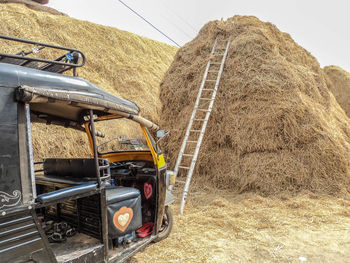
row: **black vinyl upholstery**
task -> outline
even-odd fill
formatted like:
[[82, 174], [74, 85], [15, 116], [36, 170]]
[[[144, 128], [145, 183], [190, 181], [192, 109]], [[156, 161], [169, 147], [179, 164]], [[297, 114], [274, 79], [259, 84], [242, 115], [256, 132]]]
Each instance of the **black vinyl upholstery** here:
[[42, 194], [37, 196], [36, 201], [42, 204], [50, 203], [64, 199], [64, 198], [77, 196], [88, 193], [97, 189], [97, 184], [95, 183], [88, 183], [86, 184], [82, 184], [75, 186], [58, 190], [53, 192]]
[[[108, 229], [109, 237], [113, 239], [119, 237], [123, 236], [129, 233], [138, 229], [142, 224], [141, 201], [141, 195], [139, 190], [134, 188], [128, 187], [112, 187], [107, 189], [106, 190], [107, 205], [108, 223]], [[114, 222], [115, 215], [118, 215], [118, 211], [124, 211], [123, 206], [126, 211], [131, 209], [133, 214], [130, 222], [126, 229], [122, 230], [117, 228]]]
[[111, 186], [106, 189], [106, 200], [107, 204], [112, 204], [118, 202], [124, 201], [129, 199], [136, 198], [140, 196], [140, 192], [139, 190], [135, 188], [127, 187]]
[[[87, 180], [97, 180], [96, 176], [95, 159], [91, 158], [74, 158], [70, 159], [58, 158], [49, 158], [44, 160], [43, 166], [45, 175], [56, 175], [62, 177], [84, 178]], [[108, 165], [109, 163], [107, 159], [99, 159], [99, 165], [102, 166]], [[106, 175], [102, 173], [110, 174], [110, 169], [108, 168], [100, 172], [101, 177]]]

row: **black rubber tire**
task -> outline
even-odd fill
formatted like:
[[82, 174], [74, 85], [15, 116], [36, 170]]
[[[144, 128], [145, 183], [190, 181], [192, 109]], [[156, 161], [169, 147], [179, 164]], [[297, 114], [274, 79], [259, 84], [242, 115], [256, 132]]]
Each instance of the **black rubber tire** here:
[[168, 205], [167, 207], [166, 205], [163, 217], [163, 222], [158, 234], [157, 238], [152, 241], [155, 242], [155, 243], [160, 241], [163, 240], [169, 236], [172, 230], [173, 224], [173, 214], [171, 209]]

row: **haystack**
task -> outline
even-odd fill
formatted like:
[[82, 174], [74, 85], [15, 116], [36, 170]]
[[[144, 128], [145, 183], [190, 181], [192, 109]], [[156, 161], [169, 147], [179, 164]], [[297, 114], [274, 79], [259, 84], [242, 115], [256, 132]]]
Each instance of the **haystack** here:
[[161, 85], [161, 99], [163, 106], [161, 125], [171, 130], [171, 136], [165, 144], [170, 166], [173, 167], [186, 129], [211, 48], [216, 36], [231, 37], [231, 46], [221, 80], [218, 93], [201, 149], [194, 177], [199, 181], [231, 189], [238, 192], [253, 191], [266, 195], [282, 192], [297, 192], [303, 189], [331, 194], [340, 194], [350, 191], [350, 125], [349, 120], [327, 87], [324, 73], [316, 59], [308, 52], [294, 42], [290, 35], [280, 32], [273, 24], [263, 22], [254, 17], [236, 16], [224, 21], [211, 21], [203, 27], [196, 38], [179, 50]]
[[[0, 5], [0, 20], [5, 22], [0, 24], [0, 34], [8, 35], [53, 44], [75, 48], [81, 50], [87, 58], [86, 65], [78, 70], [79, 76], [118, 96], [136, 102], [140, 108], [142, 115], [158, 123], [161, 106], [159, 100], [159, 83], [170, 64], [177, 49], [172, 46], [127, 32], [113, 28], [75, 19], [65, 16], [57, 16], [42, 12], [37, 12], [17, 4]], [[34, 153], [37, 160], [47, 156], [55, 157], [75, 157], [90, 154], [85, 133], [67, 129], [64, 134], [61, 129], [56, 129], [52, 126], [38, 125], [33, 126], [34, 146]], [[0, 51], [17, 53], [22, 50], [28, 51], [28, 45], [18, 46], [12, 42], [0, 41]], [[38, 54], [49, 59], [55, 59], [58, 54], [44, 50]]]
[[326, 66], [323, 70], [328, 78], [329, 82], [328, 86], [334, 95], [336, 99], [343, 109], [349, 118], [350, 116], [350, 73], [346, 71], [340, 67], [336, 66]]
[[4, 4], [13, 3], [22, 4], [31, 9], [38, 11], [45, 12], [56, 15], [67, 15], [65, 14], [47, 6], [43, 6], [43, 4], [47, 4], [48, 2], [48, 0], [6, 0], [0, 0], [0, 4]]

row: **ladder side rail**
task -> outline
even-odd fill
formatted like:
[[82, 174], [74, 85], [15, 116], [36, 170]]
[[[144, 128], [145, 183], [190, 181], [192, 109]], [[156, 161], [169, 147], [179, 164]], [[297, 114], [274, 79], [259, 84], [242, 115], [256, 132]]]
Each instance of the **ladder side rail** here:
[[215, 86], [210, 103], [208, 110], [209, 110], [206, 114], [200, 134], [198, 140], [194, 153], [194, 154], [186, 180], [180, 206], [180, 214], [183, 214], [183, 211], [187, 196], [191, 180], [195, 166], [198, 156], [200, 148], [204, 135], [206, 128], [211, 112], [219, 85], [225, 62], [228, 52], [230, 45], [230, 40], [229, 38], [224, 55], [222, 59]]
[[[205, 83], [208, 73], [208, 71], [210, 67], [210, 63], [211, 61], [209, 60], [206, 67], [201, 84], [199, 91], [191, 117], [185, 134], [185, 137], [182, 143], [179, 154], [178, 155], [174, 170], [175, 178], [176, 179], [182, 159], [183, 154], [185, 150], [190, 133], [191, 128], [196, 114], [196, 109], [198, 108], [200, 99], [202, 93], [202, 89], [204, 88]], [[217, 43], [217, 38], [216, 37], [211, 53], [212, 56], [214, 54]], [[173, 184], [169, 189], [172, 190], [173, 188]]]

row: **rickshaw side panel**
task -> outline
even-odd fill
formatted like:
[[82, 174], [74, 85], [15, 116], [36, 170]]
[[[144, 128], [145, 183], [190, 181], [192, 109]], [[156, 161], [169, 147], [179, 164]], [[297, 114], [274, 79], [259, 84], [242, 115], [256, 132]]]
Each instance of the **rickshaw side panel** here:
[[8, 88], [0, 87], [0, 165], [0, 213], [2, 213], [8, 209], [22, 205], [22, 190], [20, 172], [19, 141], [18, 130], [18, 119], [17, 115], [18, 109], [18, 104], [15, 100], [14, 88]]
[[35, 195], [33, 192], [30, 163], [30, 147], [28, 137], [28, 120], [26, 116], [27, 106], [22, 103], [18, 103], [15, 98], [16, 87], [0, 87], [0, 189], [0, 262], [26, 262], [30, 260], [37, 262], [56, 262], [51, 250], [33, 209], [33, 199]]
[[0, 262], [10, 262], [14, 263], [27, 262], [32, 262], [32, 261], [40, 263], [53, 262], [57, 262], [51, 250], [38, 221], [34, 211], [26, 211], [3, 217], [0, 217]]

